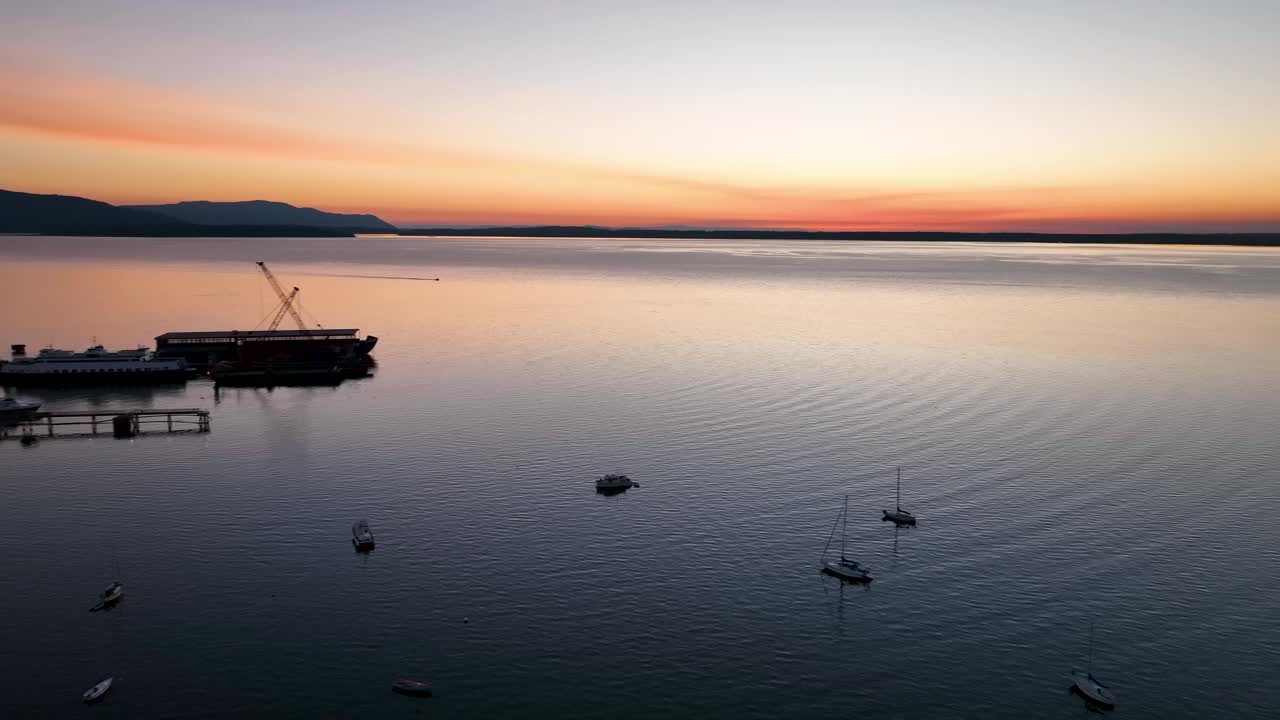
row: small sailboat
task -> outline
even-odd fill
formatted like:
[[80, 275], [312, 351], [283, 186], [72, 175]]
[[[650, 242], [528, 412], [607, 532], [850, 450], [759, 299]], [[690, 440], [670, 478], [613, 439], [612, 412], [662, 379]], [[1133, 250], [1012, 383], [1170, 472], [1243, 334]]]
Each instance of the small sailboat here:
[[121, 600], [123, 596], [124, 588], [123, 584], [119, 581], [115, 581], [100, 594], [98, 603], [94, 606], [90, 608], [90, 611], [98, 611], [112, 606]]
[[[831, 535], [823, 552], [822, 572], [839, 578], [847, 582], [864, 583], [870, 583], [873, 579], [865, 568], [855, 561], [846, 558], [846, 550], [848, 503], [848, 498], [846, 494], [842, 511], [838, 520], [841, 526], [841, 550], [839, 559], [835, 561], [826, 561], [826, 555], [831, 543]], [[833, 536], [835, 528], [831, 529]]]
[[82, 694], [82, 698], [85, 703], [93, 703], [102, 699], [112, 686], [114, 680], [113, 676], [108, 678], [91, 687]]
[[1087, 701], [1104, 709], [1113, 709], [1117, 703], [1114, 693], [1105, 685], [1092, 675], [1093, 637], [1093, 625], [1091, 621], [1090, 626], [1089, 653], [1089, 664], [1086, 670], [1073, 669], [1071, 675], [1073, 682], [1073, 690], [1083, 696]]
[[369, 527], [367, 520], [362, 519], [353, 524], [352, 529], [352, 541], [357, 550], [362, 551], [372, 550], [375, 546], [375, 542], [374, 537]]
[[897, 473], [897, 485], [895, 507], [895, 511], [891, 512], [883, 509], [883, 514], [882, 521], [892, 521], [898, 526], [915, 526], [917, 522], [915, 516], [911, 513], [902, 509], [900, 505], [901, 474], [899, 466]]
[[431, 697], [432, 693], [429, 683], [405, 678], [398, 678], [392, 685], [392, 690], [397, 693], [415, 697]]

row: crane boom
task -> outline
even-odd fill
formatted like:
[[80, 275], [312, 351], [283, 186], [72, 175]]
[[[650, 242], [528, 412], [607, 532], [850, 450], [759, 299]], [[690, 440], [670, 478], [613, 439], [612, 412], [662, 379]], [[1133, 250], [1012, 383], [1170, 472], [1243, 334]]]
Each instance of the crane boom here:
[[268, 327], [268, 331], [275, 331], [278, 327], [286, 311], [292, 307], [292, 301], [300, 290], [295, 287], [279, 306]]
[[282, 304], [281, 309], [273, 320], [270, 329], [275, 330], [278, 326], [283, 313], [287, 311], [292, 317], [300, 330], [308, 330], [306, 323], [298, 312], [293, 303], [299, 289], [294, 286], [292, 293], [286, 294], [274, 275], [267, 267], [264, 261], [256, 261], [258, 265]]

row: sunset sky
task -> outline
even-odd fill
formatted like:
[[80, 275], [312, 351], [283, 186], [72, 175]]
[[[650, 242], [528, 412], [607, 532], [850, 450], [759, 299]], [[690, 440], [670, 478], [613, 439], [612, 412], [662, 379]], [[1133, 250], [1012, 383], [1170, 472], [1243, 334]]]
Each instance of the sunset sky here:
[[954, 2], [950, 0], [883, 2], [466, 2], [6, 0], [0, 31], [0, 189], [88, 196], [113, 203], [269, 199], [345, 212], [371, 212], [398, 224], [514, 224], [697, 225], [840, 229], [1280, 231], [1280, 2]]

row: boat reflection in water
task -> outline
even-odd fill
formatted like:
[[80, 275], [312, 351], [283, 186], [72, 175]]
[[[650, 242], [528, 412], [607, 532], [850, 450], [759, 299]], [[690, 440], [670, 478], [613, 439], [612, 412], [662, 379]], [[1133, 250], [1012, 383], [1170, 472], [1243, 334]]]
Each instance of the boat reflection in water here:
[[209, 374], [215, 385], [263, 387], [289, 386], [336, 385], [345, 380], [368, 377], [370, 368], [364, 363], [342, 364], [303, 362], [286, 362], [266, 363], [223, 361], [214, 366]]

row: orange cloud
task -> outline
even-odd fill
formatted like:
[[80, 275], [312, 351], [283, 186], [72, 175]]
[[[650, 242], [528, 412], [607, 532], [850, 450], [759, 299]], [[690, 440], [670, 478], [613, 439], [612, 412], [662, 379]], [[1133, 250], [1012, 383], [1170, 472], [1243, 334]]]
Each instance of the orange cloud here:
[[471, 170], [534, 172], [575, 177], [582, 180], [644, 185], [663, 190], [717, 194], [747, 198], [762, 197], [759, 192], [742, 186], [547, 161], [534, 158], [499, 157], [480, 152], [464, 152], [404, 143], [377, 142], [311, 135], [305, 128], [304, 118], [293, 119], [288, 129], [272, 125], [269, 120], [205, 96], [88, 75], [34, 70], [0, 69], [0, 126], [93, 142], [169, 146], [204, 152], [257, 154], [299, 159], [402, 166], [446, 166]]

